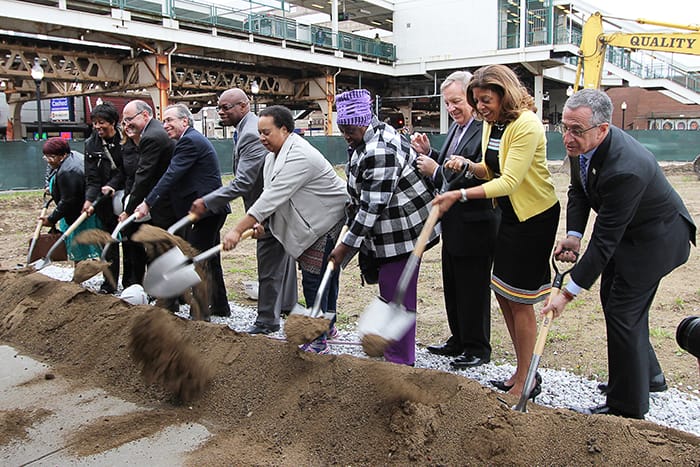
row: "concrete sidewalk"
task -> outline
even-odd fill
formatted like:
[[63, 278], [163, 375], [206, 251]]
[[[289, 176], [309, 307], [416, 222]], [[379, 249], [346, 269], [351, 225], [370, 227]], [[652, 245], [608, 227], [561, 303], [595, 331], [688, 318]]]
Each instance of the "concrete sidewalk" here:
[[99, 388], [77, 389], [59, 375], [52, 379], [46, 379], [45, 374], [53, 372], [49, 366], [25, 356], [19, 355], [13, 347], [0, 346], [0, 411], [20, 411], [31, 413], [39, 410], [48, 415], [26, 428], [27, 438], [13, 439], [8, 444], [0, 446], [0, 465], [106, 465], [135, 465], [164, 466], [182, 465], [187, 453], [193, 451], [211, 436], [210, 432], [200, 424], [182, 424], [172, 425], [150, 437], [145, 437], [95, 455], [80, 458], [72, 455], [70, 441], [78, 430], [83, 429], [97, 419], [150, 410], [111, 396]]

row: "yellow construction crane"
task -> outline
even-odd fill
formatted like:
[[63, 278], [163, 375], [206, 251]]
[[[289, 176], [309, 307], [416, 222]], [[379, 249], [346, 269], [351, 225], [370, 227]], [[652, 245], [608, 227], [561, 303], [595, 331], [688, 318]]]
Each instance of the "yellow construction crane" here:
[[646, 24], [675, 29], [694, 31], [687, 33], [603, 33], [603, 16], [597, 11], [584, 23], [574, 86], [574, 91], [578, 90], [582, 71], [583, 73], [583, 88], [599, 88], [601, 81], [606, 49], [607, 45], [636, 50], [648, 50], [696, 55], [700, 55], [700, 26], [692, 25], [679, 25], [642, 19], [630, 20], [640, 24]]

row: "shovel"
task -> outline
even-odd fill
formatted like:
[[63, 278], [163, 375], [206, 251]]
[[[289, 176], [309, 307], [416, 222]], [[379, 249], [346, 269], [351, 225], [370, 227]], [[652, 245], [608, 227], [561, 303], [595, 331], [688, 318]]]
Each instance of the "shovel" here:
[[[312, 341], [328, 330], [333, 314], [327, 313], [331, 316], [322, 316], [321, 304], [323, 296], [335, 268], [334, 261], [328, 261], [312, 307], [309, 309], [299, 306], [294, 307], [285, 323], [285, 333], [289, 342], [297, 345], [301, 345]], [[337, 247], [345, 236], [350, 226], [344, 225], [339, 235], [335, 246]]]
[[[222, 251], [223, 244], [219, 244], [193, 257], [188, 257], [176, 246], [154, 260], [148, 267], [143, 283], [144, 290], [150, 295], [157, 298], [172, 298], [180, 295], [189, 288], [202, 281], [196, 271], [194, 265], [213, 256]], [[241, 240], [252, 237], [254, 230], [249, 228], [241, 236]]]
[[[32, 254], [34, 250], [39, 237], [41, 229], [43, 225], [42, 221], [43, 220], [39, 219], [32, 237], [27, 257], [26, 263], [29, 264], [31, 261]], [[48, 207], [53, 200], [50, 196], [46, 201], [46, 194], [44, 194], [44, 203], [39, 217], [41, 218], [45, 216], [47, 212]]]
[[[538, 367], [544, 348], [553, 317], [553, 312], [549, 311], [543, 318], [535, 345], [532, 358], [528, 370], [524, 387], [525, 388], [521, 394], [519, 401], [512, 409], [522, 412], [527, 412], [526, 407], [530, 394], [531, 389], [534, 385]], [[555, 274], [552, 284], [550, 294], [548, 299], [548, 303], [559, 294], [565, 276], [572, 271], [576, 264], [575, 261], [571, 267], [561, 272], [558, 266], [554, 256], [552, 256], [551, 263], [553, 267]]]
[[134, 212], [123, 221], [119, 222], [111, 234], [111, 236], [114, 241], [106, 244], [103, 249], [99, 260], [106, 263], [106, 259], [107, 253], [112, 243], [119, 243], [118, 235], [122, 229], [130, 224], [134, 221], [139, 219], [138, 213]]
[[[32, 266], [38, 271], [51, 264], [51, 256], [65, 238], [76, 230], [89, 215], [87, 212], [83, 212], [68, 228], [58, 239], [47, 252], [46, 256], [30, 264]], [[102, 194], [98, 196], [93, 203], [93, 207], [99, 203], [103, 198]]]
[[433, 206], [399, 279], [393, 300], [388, 302], [381, 296], [376, 297], [366, 308], [358, 321], [358, 333], [362, 340], [365, 352], [371, 356], [381, 356], [385, 348], [392, 342], [401, 339], [415, 322], [417, 313], [408, 311], [403, 306], [404, 297], [410, 281], [419, 263], [431, 233], [439, 217], [439, 207]]
[[169, 227], [167, 230], [167, 232], [173, 235], [182, 228], [188, 224], [196, 222], [198, 218], [197, 214], [192, 213], [188, 213], [188, 214]]
[[[109, 283], [116, 288], [116, 279], [109, 270], [110, 262], [106, 260], [108, 251], [113, 243], [119, 243], [119, 232], [125, 227], [135, 220], [138, 220], [138, 214], [135, 212], [123, 221], [118, 223], [103, 247], [99, 261], [82, 261], [77, 264], [74, 271], [73, 282], [80, 283], [92, 277], [101, 272]], [[102, 234], [101, 230], [98, 231]]]

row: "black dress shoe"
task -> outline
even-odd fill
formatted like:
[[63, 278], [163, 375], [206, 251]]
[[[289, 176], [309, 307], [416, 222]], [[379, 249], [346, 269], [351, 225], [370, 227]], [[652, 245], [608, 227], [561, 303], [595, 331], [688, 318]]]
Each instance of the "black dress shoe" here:
[[483, 358], [465, 353], [454, 359], [451, 363], [450, 361], [450, 366], [456, 369], [464, 369], [472, 367], [476, 367], [490, 362], [490, 358]]
[[265, 335], [279, 331], [281, 325], [268, 324], [260, 323], [256, 323], [250, 328], [246, 332], [249, 334], [265, 334]]
[[505, 380], [490, 380], [489, 383], [493, 386], [502, 391], [507, 392], [513, 387], [513, 384], [509, 385], [505, 384]]
[[[649, 392], [663, 392], [669, 389], [663, 374], [653, 377], [650, 383]], [[599, 391], [603, 394], [607, 394], [609, 392], [608, 383], [600, 383], [597, 387]]]
[[627, 418], [640, 419], [644, 419], [644, 415], [633, 414], [629, 414], [609, 406], [605, 404], [588, 409], [576, 410], [580, 413], [592, 415], [613, 415]]
[[445, 356], [456, 357], [463, 353], [463, 348], [449, 341], [444, 344], [432, 346], [427, 346], [427, 351], [433, 354]]

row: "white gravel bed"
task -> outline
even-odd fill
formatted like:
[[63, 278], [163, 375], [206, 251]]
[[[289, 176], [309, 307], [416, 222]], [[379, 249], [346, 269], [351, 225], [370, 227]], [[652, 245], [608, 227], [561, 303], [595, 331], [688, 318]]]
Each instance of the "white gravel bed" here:
[[[542, 392], [536, 399], [536, 404], [554, 408], [587, 408], [605, 403], [605, 398], [597, 389], [598, 381], [586, 379], [567, 371], [546, 368], [546, 349], [539, 370], [543, 379]], [[700, 394], [697, 389], [692, 390], [692, 394], [670, 387], [667, 391], [650, 394], [650, 409], [645, 419], [664, 426], [675, 428], [700, 437]], [[417, 346], [415, 367], [449, 372], [469, 378], [493, 389], [488, 380], [506, 380], [514, 370], [514, 366], [510, 364], [500, 364], [493, 362], [469, 370], [455, 370], [450, 367], [451, 358], [431, 354], [421, 345]], [[216, 324], [224, 324], [235, 331], [244, 332], [254, 323], [257, 314], [256, 307], [242, 306], [231, 303], [232, 316], [228, 318], [212, 316], [211, 321]], [[347, 354], [362, 358], [368, 358], [363, 352], [357, 335], [354, 329], [340, 329], [340, 334], [330, 346], [332, 354]], [[64, 281], [71, 281], [73, 268], [51, 265], [41, 270], [47, 276]], [[87, 288], [96, 292], [102, 282], [101, 274], [81, 284]], [[271, 338], [284, 339], [284, 322], [279, 331], [270, 335]], [[179, 313], [180, 317], [189, 317], [188, 305], [183, 305]]]

